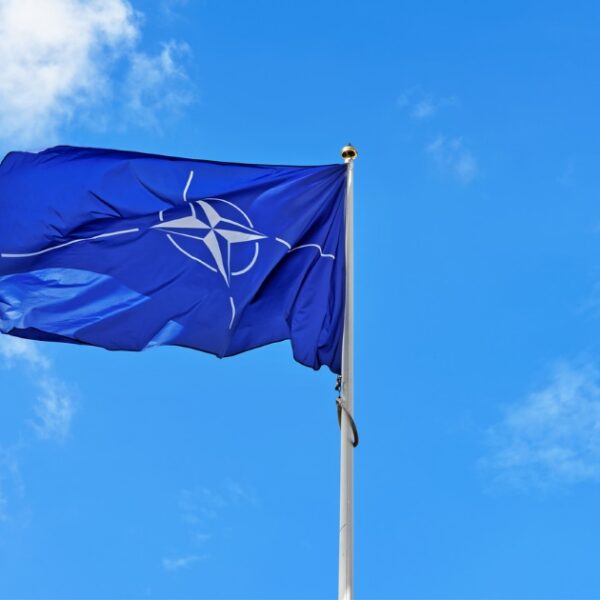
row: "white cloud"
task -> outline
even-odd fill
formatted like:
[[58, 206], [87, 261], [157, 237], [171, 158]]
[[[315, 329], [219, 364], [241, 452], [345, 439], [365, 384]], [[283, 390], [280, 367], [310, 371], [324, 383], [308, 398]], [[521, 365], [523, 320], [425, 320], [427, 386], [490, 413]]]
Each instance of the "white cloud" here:
[[496, 472], [496, 481], [524, 487], [531, 486], [542, 487], [600, 481], [600, 372], [590, 364], [577, 365], [564, 362], [555, 366], [552, 370], [549, 382], [542, 388], [530, 394], [521, 402], [509, 408], [502, 422], [488, 431], [488, 440], [491, 446], [491, 453], [482, 463]]
[[436, 106], [428, 99], [422, 99], [414, 105], [412, 112], [412, 116], [418, 119], [426, 118], [434, 115], [436, 111]]
[[219, 493], [204, 487], [191, 490], [187, 489], [183, 489], [180, 494], [179, 505], [183, 520], [191, 525], [197, 525], [204, 522], [207, 519], [213, 519], [217, 518], [219, 512], [226, 504], [225, 498]]
[[160, 116], [167, 111], [171, 113], [178, 111], [192, 101], [192, 94], [188, 85], [189, 81], [186, 72], [181, 63], [190, 50], [188, 45], [172, 41], [163, 45], [161, 52], [155, 56], [139, 53], [134, 54], [131, 59], [131, 68], [129, 73], [126, 87], [127, 91], [127, 106], [134, 115], [138, 123], [160, 130]]
[[457, 98], [453, 96], [449, 97], [437, 97], [430, 93], [424, 91], [417, 87], [405, 89], [397, 99], [397, 106], [401, 109], [406, 111], [413, 118], [417, 120], [425, 120], [433, 117], [442, 109], [447, 107], [456, 106], [458, 102]]
[[251, 505], [257, 505], [257, 500], [255, 494], [239, 483], [229, 478], [217, 489], [198, 486], [181, 490], [179, 496], [178, 507], [181, 519], [185, 527], [187, 535], [191, 542], [188, 553], [181, 553], [181, 556], [170, 556], [162, 559], [163, 567], [167, 570], [175, 570], [188, 567], [199, 560], [209, 559], [209, 554], [205, 552], [200, 555], [196, 554], [199, 550], [203, 551], [210, 548], [210, 541], [217, 537], [224, 520], [234, 513]]
[[[64, 126], [78, 118], [92, 122], [106, 120], [105, 105], [111, 99], [130, 108], [132, 98], [140, 100], [135, 108], [143, 110], [146, 121], [153, 110], [171, 108], [183, 78], [181, 68], [174, 62], [180, 46], [172, 43], [166, 45], [156, 60], [136, 50], [140, 34], [141, 14], [135, 12], [128, 0], [0, 0], [0, 60], [3, 66], [0, 81], [0, 136], [14, 145], [48, 144]], [[112, 69], [119, 60], [125, 61], [126, 82], [111, 82]], [[151, 85], [161, 86], [170, 85], [166, 101], [158, 101]], [[129, 86], [135, 82], [142, 83], [142, 94]], [[190, 101], [184, 90], [180, 104]], [[148, 77], [144, 79], [143, 69], [149, 69]], [[149, 98], [151, 105], [143, 104]]]
[[8, 505], [7, 499], [3, 493], [2, 489], [0, 489], [0, 522], [5, 522], [9, 520]]
[[[439, 168], [450, 173], [462, 183], [469, 183], [477, 176], [479, 169], [477, 160], [473, 153], [465, 146], [461, 137], [454, 137], [443, 135], [439, 135], [426, 146], [426, 153], [432, 157]], [[413, 119], [419, 121], [429, 120], [436, 116], [443, 108], [460, 106], [456, 96], [438, 97], [417, 87], [407, 89], [401, 93], [397, 100], [397, 106], [404, 111]]]
[[183, 521], [193, 526], [204, 525], [209, 521], [217, 519], [225, 511], [234, 505], [245, 504], [257, 504], [256, 496], [239, 483], [227, 477], [219, 491], [210, 489], [206, 487], [196, 487], [192, 489], [181, 489], [178, 505]]
[[435, 140], [426, 146], [426, 151], [435, 161], [438, 166], [442, 169], [450, 172], [463, 183], [469, 183], [478, 175], [478, 164], [476, 159], [472, 152], [467, 149], [460, 137], [448, 138], [440, 134]]
[[[600, 282], [596, 282], [593, 286], [589, 294], [585, 297], [577, 308], [577, 312], [590, 315], [591, 317], [598, 318], [600, 315]], [[600, 233], [600, 224], [596, 225], [596, 230]]]
[[0, 334], [0, 356], [8, 367], [14, 366], [19, 362], [28, 367], [33, 385], [37, 388], [38, 392], [33, 409], [35, 417], [30, 423], [39, 438], [43, 440], [62, 440], [68, 435], [75, 410], [75, 404], [67, 385], [53, 374], [51, 362], [39, 349], [38, 345], [32, 341], [11, 336]]
[[178, 20], [184, 18], [182, 12], [181, 14], [181, 9], [185, 8], [189, 4], [189, 0], [162, 0], [160, 4], [160, 9], [166, 19], [171, 20]]
[[[27, 377], [36, 393], [32, 408], [33, 417], [27, 421], [28, 430], [15, 427], [15, 434], [18, 440], [12, 447], [0, 447], [0, 522], [13, 521], [15, 506], [25, 495], [25, 488], [21, 477], [19, 464], [20, 460], [19, 455], [31, 445], [35, 440], [43, 442], [54, 441], [62, 441], [68, 436], [75, 413], [75, 404], [69, 387], [53, 373], [52, 362], [41, 351], [37, 342], [6, 335], [0, 333], [0, 366], [7, 368], [24, 367]], [[5, 396], [1, 399], [15, 401], [15, 398]]]
[[20, 360], [32, 367], [44, 370], [50, 368], [50, 361], [41, 353], [36, 345], [29, 340], [11, 336], [0, 334], [0, 355], [9, 366]]
[[574, 158], [569, 158], [567, 161], [562, 173], [558, 178], [559, 183], [564, 186], [569, 186], [573, 184], [575, 179], [575, 162]]
[[239, 483], [229, 478], [225, 480], [224, 488], [225, 486], [225, 492], [230, 502], [238, 503], [239, 502], [243, 502], [251, 504], [256, 504], [257, 500], [254, 494]]
[[40, 390], [34, 409], [36, 417], [31, 423], [39, 438], [45, 440], [62, 440], [68, 435], [75, 410], [74, 402], [66, 385], [62, 382], [51, 377], [43, 377], [37, 385]]
[[14, 506], [16, 502], [24, 496], [24, 486], [21, 475], [18, 455], [22, 445], [20, 443], [8, 448], [0, 448], [0, 523], [5, 522], [14, 522]]
[[203, 555], [185, 555], [187, 556], [171, 557], [166, 557], [162, 559], [162, 565], [165, 570], [170, 571], [174, 571], [189, 568], [194, 564], [205, 559], [207, 557]]
[[71, 119], [78, 106], [97, 100], [103, 96], [106, 88], [105, 67], [110, 58], [132, 44], [138, 33], [134, 13], [129, 3], [123, 0], [94, 0], [87, 2], [80, 0], [0, 0], [0, 59], [2, 63], [2, 76], [0, 80], [0, 130], [5, 138], [19, 137], [25, 144], [54, 134], [58, 126]]

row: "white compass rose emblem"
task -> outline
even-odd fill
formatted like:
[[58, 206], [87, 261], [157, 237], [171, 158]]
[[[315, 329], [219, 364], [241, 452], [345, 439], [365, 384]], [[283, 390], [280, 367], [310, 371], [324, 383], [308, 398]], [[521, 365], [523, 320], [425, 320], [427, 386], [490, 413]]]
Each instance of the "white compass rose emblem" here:
[[[172, 219], [166, 219], [165, 210], [158, 213], [159, 222], [150, 229], [165, 233], [172, 245], [186, 256], [222, 277], [226, 285], [231, 288], [232, 278], [247, 273], [255, 265], [259, 255], [259, 240], [270, 238], [286, 247], [288, 253], [305, 248], [317, 249], [320, 257], [334, 260], [336, 255], [324, 253], [320, 245], [311, 243], [294, 246], [282, 238], [269, 236], [256, 230], [250, 218], [241, 208], [229, 201], [221, 198], [205, 198], [194, 201], [188, 201], [187, 194], [195, 172], [191, 170], [183, 192], [183, 201], [191, 211], [189, 215]], [[96, 241], [117, 236], [139, 233], [141, 228], [136, 227], [98, 234], [90, 237], [72, 239], [66, 242], [27, 253], [0, 253], [0, 258], [8, 259], [33, 257], [86, 241]], [[234, 297], [230, 294], [231, 317], [229, 329], [234, 325], [236, 312]]]
[[[176, 248], [184, 254], [212, 271], [219, 272], [229, 287], [232, 276], [243, 275], [255, 265], [259, 252], [258, 240], [268, 237], [254, 229], [252, 221], [241, 209], [229, 201], [218, 198], [207, 198], [189, 203], [191, 215], [184, 217], [165, 221], [163, 211], [159, 215], [161, 222], [152, 228], [167, 232], [167, 237]], [[251, 253], [245, 252], [246, 257], [232, 255], [241, 244], [251, 244]], [[219, 205], [226, 209], [228, 214], [232, 212], [237, 213], [239, 219], [234, 219], [223, 216], [223, 210], [218, 210]], [[199, 256], [199, 252], [210, 256], [210, 261]]]

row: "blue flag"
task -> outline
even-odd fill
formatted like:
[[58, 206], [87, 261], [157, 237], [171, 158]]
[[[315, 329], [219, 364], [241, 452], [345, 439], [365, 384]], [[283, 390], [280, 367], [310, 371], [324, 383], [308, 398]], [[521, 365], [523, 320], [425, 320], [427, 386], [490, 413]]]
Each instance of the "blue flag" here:
[[197, 349], [223, 357], [282, 340], [290, 339], [296, 361], [316, 369], [323, 364], [340, 373], [344, 304], [344, 211], [346, 164], [307, 167], [237, 164], [185, 159], [121, 151], [56, 146], [37, 154], [18, 152], [7, 154], [0, 166], [0, 332], [25, 338], [85, 344], [116, 350], [138, 351], [156, 345], [176, 345]]

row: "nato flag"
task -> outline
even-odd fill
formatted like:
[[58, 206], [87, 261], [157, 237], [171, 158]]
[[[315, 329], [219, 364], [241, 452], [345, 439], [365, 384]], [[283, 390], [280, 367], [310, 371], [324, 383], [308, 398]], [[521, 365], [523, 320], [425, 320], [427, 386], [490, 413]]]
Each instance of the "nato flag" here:
[[340, 372], [344, 304], [344, 210], [346, 165], [290, 166], [235, 164], [127, 152], [62, 146], [36, 153], [10, 152], [0, 165], [0, 332], [25, 338], [85, 344], [116, 350], [138, 351], [156, 345], [176, 345], [197, 349], [223, 357], [289, 338], [296, 361], [316, 369], [325, 364], [336, 373]]

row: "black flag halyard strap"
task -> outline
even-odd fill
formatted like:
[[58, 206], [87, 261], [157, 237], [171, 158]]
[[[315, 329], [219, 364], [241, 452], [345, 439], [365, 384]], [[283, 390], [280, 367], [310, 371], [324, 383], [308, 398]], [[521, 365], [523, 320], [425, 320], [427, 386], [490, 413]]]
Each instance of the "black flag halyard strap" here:
[[[343, 399], [341, 395], [339, 395], [336, 400], [337, 413], [339, 425], [341, 429], [342, 410], [346, 415], [349, 420], [349, 423], [352, 430], [353, 438], [352, 444], [355, 449], [359, 443], [359, 436], [356, 424], [352, 416], [346, 408], [344, 404]], [[338, 375], [336, 386], [336, 391], [341, 392], [342, 381], [342, 377]]]

